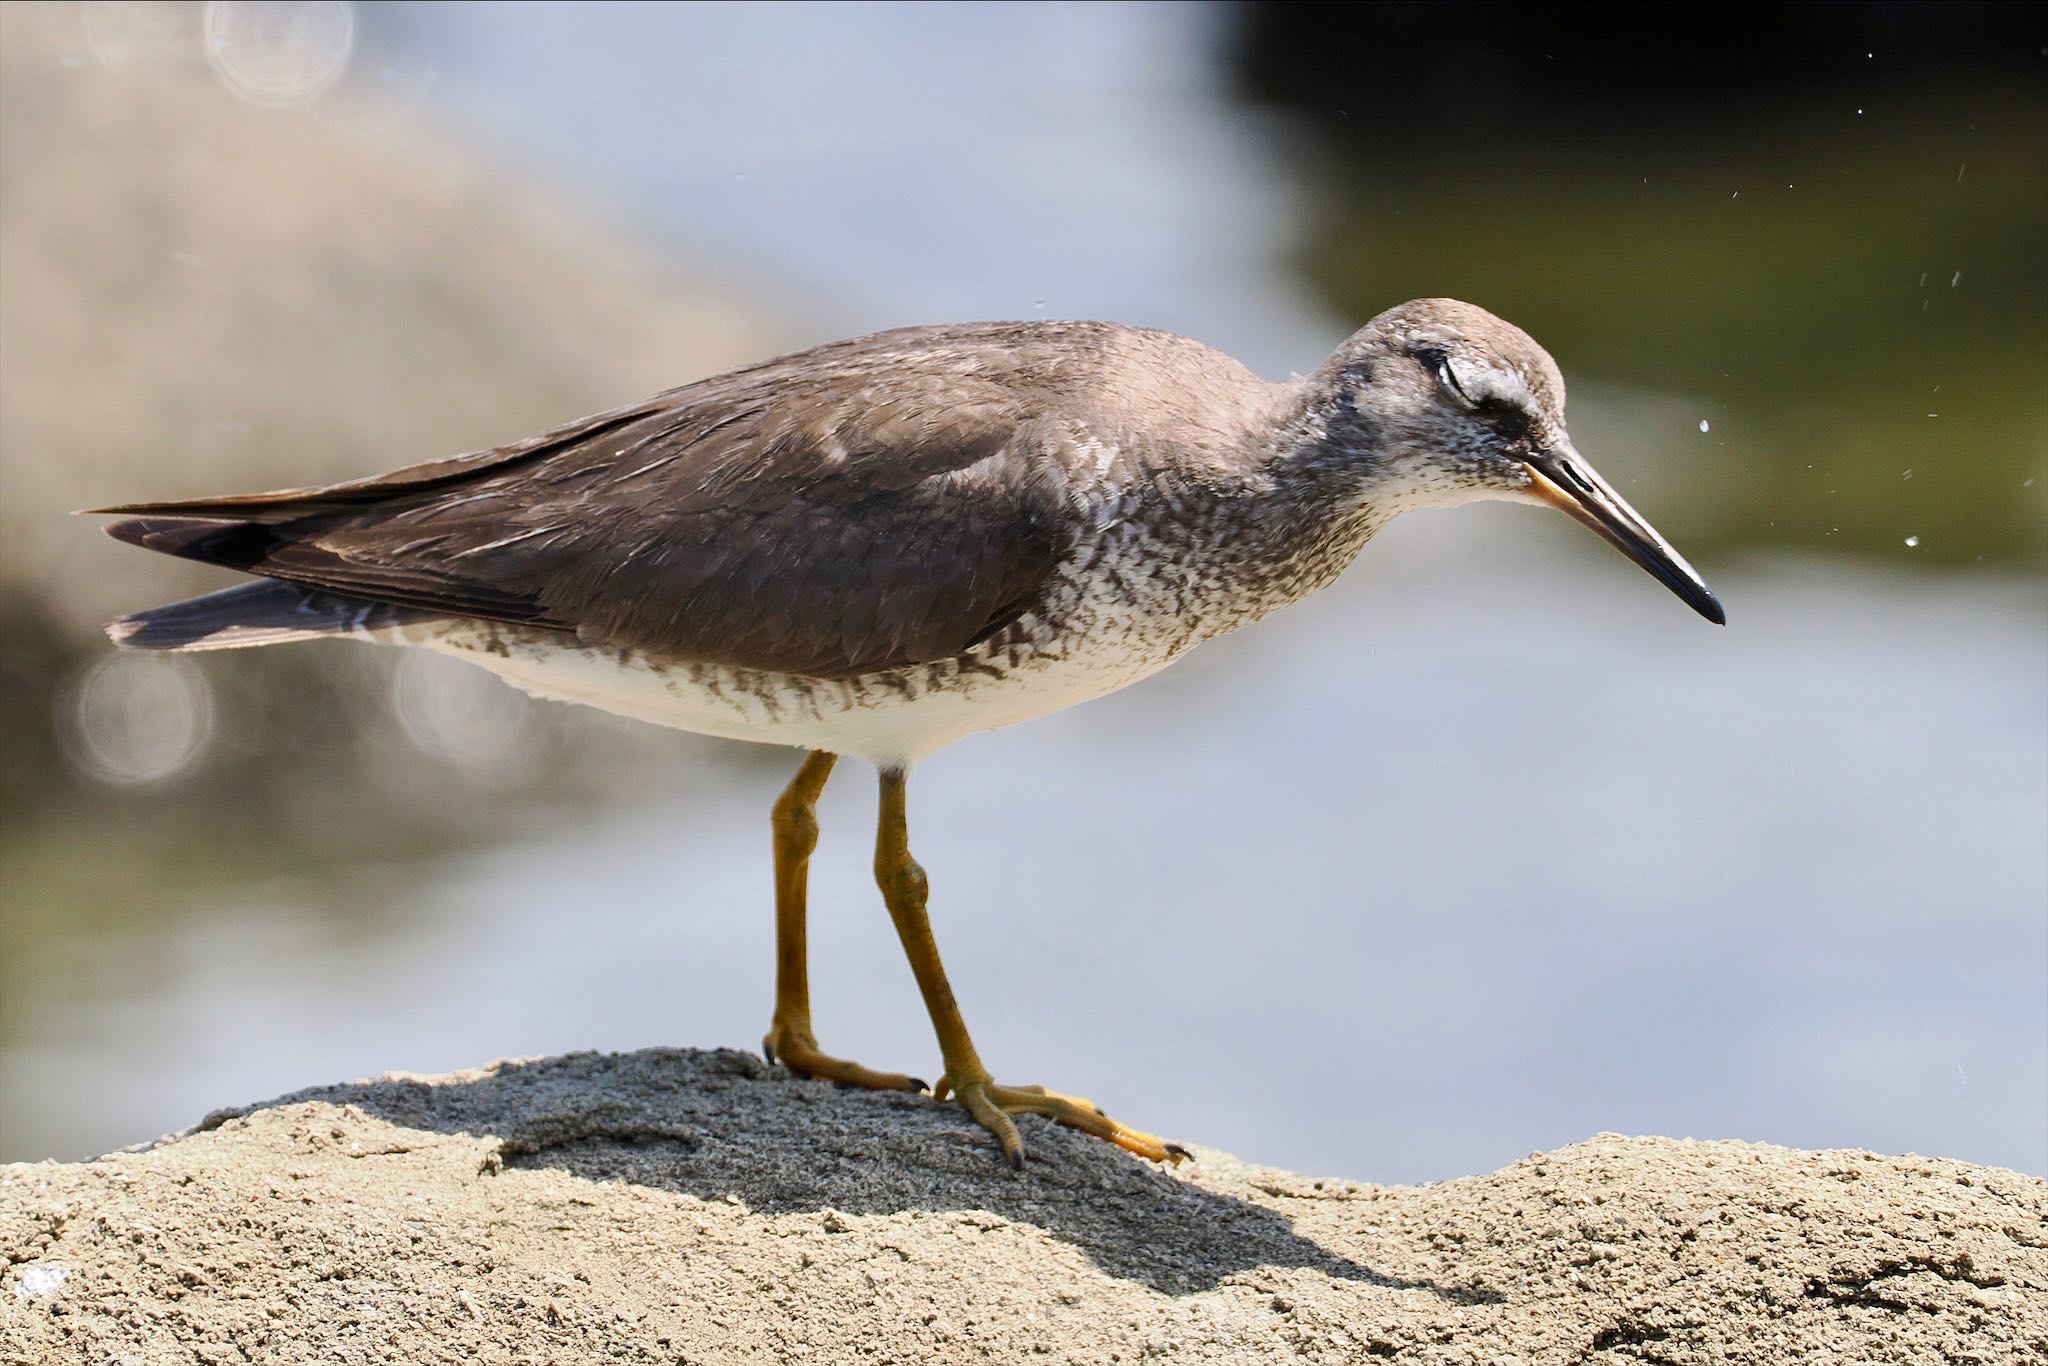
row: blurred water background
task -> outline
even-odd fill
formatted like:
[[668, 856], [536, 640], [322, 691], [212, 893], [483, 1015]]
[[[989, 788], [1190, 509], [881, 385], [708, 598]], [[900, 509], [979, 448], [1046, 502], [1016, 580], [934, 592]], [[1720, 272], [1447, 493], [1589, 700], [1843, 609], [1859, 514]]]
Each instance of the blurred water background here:
[[[1134, 1124], [1296, 1168], [1388, 1181], [1453, 1177], [1605, 1129], [1923, 1152], [2048, 1171], [2048, 99], [2048, 51], [2025, 7], [1811, 6], [1766, 18], [1701, 10], [1678, 45], [1589, 11], [1480, 6], [751, 6], [84, 3], [0, 7], [0, 1158], [83, 1157], [306, 1083], [589, 1047], [752, 1045], [767, 1023], [772, 974], [767, 809], [795, 759], [525, 700], [460, 665], [336, 644], [181, 660], [114, 656], [96, 631], [106, 617], [228, 580], [110, 543], [72, 507], [318, 482], [498, 443], [767, 353], [887, 325], [984, 317], [1106, 317], [1189, 332], [1274, 375], [1306, 370], [1371, 313], [1420, 294], [1469, 297], [1526, 326], [1564, 366], [1578, 444], [1706, 571], [1731, 611], [1716, 632], [1563, 517], [1496, 505], [1398, 522], [1336, 588], [1109, 700], [951, 748], [917, 770], [912, 824], [958, 994], [998, 1076], [1089, 1093]], [[813, 890], [816, 1009], [826, 1047], [927, 1074], [937, 1052], [868, 875], [872, 781], [851, 767], [827, 794]]]

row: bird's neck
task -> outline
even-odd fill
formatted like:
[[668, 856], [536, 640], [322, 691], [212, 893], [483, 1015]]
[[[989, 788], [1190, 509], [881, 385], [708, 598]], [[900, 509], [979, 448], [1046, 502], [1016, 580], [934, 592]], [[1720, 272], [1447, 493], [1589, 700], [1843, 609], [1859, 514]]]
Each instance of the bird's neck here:
[[1209, 586], [1189, 600], [1199, 600], [1200, 631], [1205, 637], [1233, 629], [1322, 588], [1339, 576], [1391, 513], [1360, 484], [1355, 464], [1349, 468], [1331, 455], [1328, 416], [1301, 403], [1288, 386], [1273, 386], [1280, 417], [1268, 420], [1236, 453], [1198, 464], [1183, 462], [1173, 476], [1150, 486], [1138, 519], [1147, 522], [1146, 535], [1181, 542], [1175, 556], [1191, 576]]
[[1272, 390], [1279, 418], [1265, 429], [1257, 445], [1238, 466], [1239, 475], [1219, 490], [1219, 548], [1226, 547], [1249, 596], [1259, 600], [1247, 615], [1255, 617], [1334, 582], [1378, 530], [1399, 513], [1419, 508], [1453, 505], [1489, 495], [1468, 481], [1447, 481], [1439, 463], [1396, 428], [1390, 429], [1369, 413], [1358, 411], [1327, 375], [1321, 373]]
[[1381, 452], [1380, 435], [1369, 418], [1345, 403], [1328, 398], [1317, 377], [1292, 384], [1284, 396], [1286, 418], [1273, 429], [1254, 467], [1256, 471], [1250, 493], [1277, 516], [1273, 531], [1277, 548], [1327, 547], [1344, 553], [1346, 563], [1393, 514], [1412, 504], [1396, 463]]
[[1434, 447], [1439, 433], [1417, 428], [1412, 421], [1360, 409], [1332, 375], [1322, 372], [1286, 388], [1285, 418], [1273, 431], [1258, 467], [1271, 482], [1282, 505], [1302, 508], [1309, 521], [1334, 518], [1338, 523], [1365, 522], [1373, 531], [1400, 512], [1429, 507], [1449, 507], [1502, 494], [1480, 480], [1459, 476]]

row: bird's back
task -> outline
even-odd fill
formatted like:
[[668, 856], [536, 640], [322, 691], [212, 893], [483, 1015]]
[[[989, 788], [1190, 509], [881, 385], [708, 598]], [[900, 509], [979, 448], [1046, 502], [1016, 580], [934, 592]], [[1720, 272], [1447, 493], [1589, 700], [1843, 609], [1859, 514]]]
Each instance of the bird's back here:
[[[271, 609], [303, 624], [308, 593], [351, 613], [366, 603], [416, 619], [465, 618], [512, 623], [664, 659], [839, 678], [955, 656], [1028, 611], [1088, 525], [1088, 505], [1113, 483], [1205, 481], [1239, 463], [1279, 392], [1218, 351], [1172, 334], [1094, 322], [1014, 322], [904, 328], [826, 345], [709, 378], [523, 442], [345, 484], [271, 494], [125, 507], [113, 535], [154, 549], [245, 570], [296, 586], [299, 598], [244, 593], [231, 610]], [[170, 645], [218, 623], [186, 611], [177, 630], [148, 635], [151, 613], [130, 619], [129, 642]]]

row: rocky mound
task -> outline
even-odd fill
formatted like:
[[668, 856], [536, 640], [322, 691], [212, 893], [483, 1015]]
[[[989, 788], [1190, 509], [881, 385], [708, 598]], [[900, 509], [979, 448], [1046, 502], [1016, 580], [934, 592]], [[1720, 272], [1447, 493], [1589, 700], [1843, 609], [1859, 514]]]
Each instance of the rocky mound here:
[[1626, 1362], [2007, 1362], [2048, 1359], [2048, 1182], [1947, 1160], [1606, 1135], [1478, 1177], [1413, 1188], [1301, 1177], [1204, 1150], [1179, 1172], [1156, 1169], [1096, 1142], [1028, 1120], [1029, 1169], [1013, 1175], [959, 1112], [917, 1097], [847, 1092], [795, 1080], [743, 1054], [655, 1050], [501, 1063], [479, 1071], [327, 1087], [211, 1117], [190, 1133], [90, 1163], [0, 1167], [0, 1361], [40, 1363], [272, 1362], [1187, 1361]]

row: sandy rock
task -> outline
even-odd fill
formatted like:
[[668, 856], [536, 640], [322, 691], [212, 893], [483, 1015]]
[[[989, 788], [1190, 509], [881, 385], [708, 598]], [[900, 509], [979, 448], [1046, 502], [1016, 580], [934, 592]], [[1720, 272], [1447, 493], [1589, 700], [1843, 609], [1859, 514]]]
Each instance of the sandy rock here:
[[479, 1071], [326, 1087], [210, 1117], [191, 1133], [88, 1163], [0, 1167], [0, 1360], [10, 1363], [329, 1362], [1135, 1362], [2014, 1362], [2048, 1359], [2048, 1182], [1951, 1160], [1604, 1135], [1485, 1176], [1413, 1188], [1301, 1177], [1208, 1151], [1173, 1173], [1072, 1133], [1027, 1121], [1031, 1164], [1013, 1175], [957, 1111], [918, 1097], [847, 1092], [797, 1080], [737, 1052], [650, 1051], [501, 1063]]

